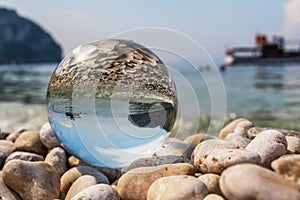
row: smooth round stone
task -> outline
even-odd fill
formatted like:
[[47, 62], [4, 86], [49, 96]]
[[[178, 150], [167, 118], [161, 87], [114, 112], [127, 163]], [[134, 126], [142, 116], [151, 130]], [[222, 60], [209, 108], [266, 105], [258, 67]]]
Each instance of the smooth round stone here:
[[60, 176], [61, 175], [67, 171], [67, 156], [65, 150], [60, 147], [55, 147], [48, 153], [45, 159], [45, 163], [46, 163], [52, 166], [56, 169]]
[[1, 168], [2, 164], [9, 155], [11, 154], [12, 150], [13, 143], [10, 141], [4, 140], [0, 140], [0, 166]]
[[300, 156], [299, 154], [296, 154], [292, 155], [286, 155], [282, 156], [278, 159], [273, 161], [271, 165], [275, 172], [279, 174], [285, 178], [292, 181], [296, 182], [300, 187]]
[[242, 121], [237, 124], [233, 132], [233, 133], [241, 136], [245, 138], [247, 138], [247, 134], [248, 130], [254, 126], [252, 122], [247, 120], [243, 121]]
[[180, 156], [166, 155], [168, 156], [154, 156], [146, 158], [141, 158], [131, 163], [127, 169], [127, 171], [128, 171], [135, 168], [144, 167], [156, 166], [161, 165], [177, 163], [187, 163], [192, 164], [191, 160], [187, 159], [186, 157]]
[[223, 200], [225, 199], [221, 196], [216, 194], [210, 194], [206, 196], [203, 200]]
[[211, 193], [221, 195], [222, 195], [219, 185], [219, 182], [220, 176], [215, 174], [205, 174], [200, 176], [199, 175], [198, 179], [203, 182], [206, 186], [210, 194]]
[[78, 166], [72, 168], [67, 171], [62, 175], [61, 180], [60, 186], [61, 194], [64, 198], [66, 194], [67, 194], [69, 189], [75, 180], [81, 176], [86, 175], [90, 175], [95, 177], [98, 183], [102, 183], [109, 184], [109, 181], [107, 177], [101, 172], [92, 167], [88, 166]]
[[171, 142], [162, 146], [155, 154], [157, 156], [165, 156], [170, 155], [177, 156], [181, 156], [185, 157], [189, 159], [190, 158], [192, 153], [194, 149], [195, 148], [191, 145], [183, 143]]
[[231, 200], [250, 199], [257, 199], [264, 200], [277, 199], [298, 200], [300, 199], [300, 195], [297, 184], [290, 181], [284, 179], [279, 175], [272, 171], [257, 165], [249, 164], [242, 164], [233, 166], [225, 170], [222, 174], [220, 180], [220, 187], [222, 192], [226, 198]]
[[[203, 183], [198, 179], [192, 176], [182, 175], [178, 175], [180, 176], [171, 176], [165, 177], [158, 179], [154, 182], [153, 182], [148, 191], [147, 196], [147, 200], [158, 200], [162, 199], [167, 200], [171, 200], [194, 199], [203, 199], [209, 192], [204, 183]], [[176, 187], [179, 186], [180, 184], [180, 187]]]
[[68, 165], [70, 168], [79, 166], [80, 165], [85, 165], [85, 163], [76, 157], [72, 155], [68, 157]]
[[300, 153], [300, 138], [292, 136], [286, 136], [287, 144], [287, 149], [289, 152], [296, 153]]
[[[244, 148], [242, 149], [246, 148], [246, 147], [251, 141], [251, 140], [247, 138], [240, 135], [240, 134], [235, 133], [231, 133], [227, 135], [225, 139], [225, 140], [229, 141], [234, 144], [241, 148]], [[245, 122], [247, 122], [246, 120]]]
[[199, 168], [202, 173], [214, 173], [219, 174], [225, 169], [229, 167], [237, 164], [246, 163], [260, 164], [261, 160], [259, 154], [244, 149], [240, 149], [235, 145], [227, 141], [221, 140], [208, 140], [201, 143], [195, 148], [194, 153], [194, 165]]
[[60, 147], [60, 144], [58, 140], [53, 132], [52, 128], [51, 127], [49, 122], [48, 122], [41, 127], [40, 132], [40, 137], [41, 141], [44, 145], [45, 146], [49, 149], [51, 149], [55, 147]]
[[95, 177], [88, 175], [84, 175], [75, 180], [75, 181], [71, 186], [66, 196], [65, 200], [71, 200], [76, 194], [89, 187], [97, 184], [98, 183]]
[[21, 160], [34, 162], [37, 161], [44, 161], [43, 155], [42, 157], [41, 155], [34, 153], [20, 151], [16, 151], [16, 152], [11, 153], [7, 158], [5, 161], [5, 163], [7, 163], [12, 160]]
[[6, 186], [2, 179], [1, 170], [0, 172], [0, 199], [5, 200], [21, 200], [15, 192]]
[[38, 131], [24, 131], [15, 141], [13, 145], [13, 151], [25, 151], [39, 154], [44, 156], [46, 155], [48, 150], [47, 149], [43, 144], [40, 139], [40, 135]]
[[246, 148], [246, 150], [257, 153], [260, 155], [261, 159], [261, 165], [265, 167], [270, 168], [271, 164], [272, 161], [287, 153], [287, 142], [285, 136], [281, 133], [275, 130], [268, 130], [262, 132], [253, 139]]
[[22, 133], [26, 131], [26, 129], [19, 129], [9, 134], [6, 138], [6, 140], [13, 142], [15, 142], [15, 141]]
[[13, 160], [4, 165], [2, 173], [2, 178], [5, 184], [19, 194], [20, 197], [25, 200], [30, 200], [34, 199], [39, 200], [48, 200], [58, 198], [59, 194], [59, 188], [60, 178], [58, 174], [53, 167], [43, 162], [32, 162], [20, 160]]
[[152, 183], [158, 179], [162, 177], [177, 175], [194, 175], [195, 170], [193, 165], [185, 163], [177, 163], [173, 164], [162, 165], [151, 167], [142, 167], [130, 170], [120, 177], [117, 186], [117, 190], [121, 198], [121, 199], [142, 200], [147, 200], [147, 192]]
[[120, 200], [120, 198], [117, 192], [112, 186], [104, 184], [98, 184], [89, 187], [80, 192], [73, 197], [72, 200], [90, 200], [88, 199], [95, 200]]
[[203, 141], [210, 139], [216, 139], [216, 137], [203, 133], [199, 133], [197, 134], [191, 135], [186, 138], [185, 138], [184, 142], [191, 145], [195, 147], [200, 143]]
[[240, 122], [248, 120], [244, 118], [239, 118], [237, 119], [236, 119], [229, 123], [220, 131], [219, 136], [220, 139], [225, 139], [228, 134], [234, 132], [235, 129], [238, 123], [240, 123]]

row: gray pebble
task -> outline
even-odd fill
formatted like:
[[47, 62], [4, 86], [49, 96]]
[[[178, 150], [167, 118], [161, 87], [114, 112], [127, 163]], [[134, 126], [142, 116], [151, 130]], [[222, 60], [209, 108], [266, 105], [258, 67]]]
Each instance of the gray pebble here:
[[242, 121], [238, 123], [234, 130], [234, 133], [246, 138], [247, 137], [247, 133], [249, 129], [253, 127], [253, 123], [251, 121], [245, 120], [246, 121]]
[[90, 200], [119, 200], [120, 198], [117, 192], [112, 186], [104, 184], [98, 184], [89, 187], [76, 194], [72, 199], [73, 200], [85, 200], [83, 199]]
[[49, 122], [45, 124], [44, 124], [40, 130], [40, 138], [42, 143], [49, 149], [51, 149], [55, 147], [60, 147], [60, 144], [58, 140], [54, 134]]
[[67, 168], [67, 156], [65, 150], [59, 147], [55, 147], [48, 153], [45, 159], [45, 163], [46, 163], [54, 167], [59, 175], [61, 175], [66, 172]]
[[190, 158], [192, 153], [194, 149], [194, 146], [188, 144], [175, 142], [171, 142], [162, 146], [155, 154], [157, 156], [164, 156], [168, 155], [179, 156], [183, 156], [189, 159]]
[[187, 159], [186, 157], [180, 156], [166, 155], [168, 156], [154, 156], [146, 158], [141, 158], [137, 160], [132, 162], [129, 166], [127, 170], [130, 170], [135, 168], [144, 167], [155, 166], [167, 164], [180, 163], [188, 163], [192, 164], [191, 160]]
[[[208, 140], [201, 143], [195, 148], [194, 153], [194, 165], [199, 168], [202, 173], [214, 173], [219, 174], [225, 169], [231, 166], [242, 163], [247, 163], [260, 164], [260, 157], [258, 153], [252, 152], [244, 149], [240, 149], [235, 145], [227, 141], [219, 140], [214, 141], [212, 140]], [[213, 144], [216, 143], [218, 144]]]
[[233, 133], [231, 133], [226, 136], [226, 140], [229, 141], [234, 144], [241, 148], [244, 148], [242, 149], [246, 148], [246, 147], [251, 141], [251, 140], [247, 138], [242, 136], [239, 134]]
[[285, 136], [281, 133], [275, 130], [268, 130], [262, 132], [253, 139], [246, 148], [246, 150], [257, 153], [260, 155], [261, 159], [261, 165], [265, 167], [270, 168], [271, 164], [272, 161], [283, 155], [287, 153], [287, 142]]
[[34, 162], [35, 161], [44, 161], [44, 160], [43, 156], [42, 156], [38, 154], [27, 152], [19, 151], [15, 151], [17, 152], [14, 152], [8, 156], [5, 162], [6, 163], [7, 163], [12, 160], [21, 160]]

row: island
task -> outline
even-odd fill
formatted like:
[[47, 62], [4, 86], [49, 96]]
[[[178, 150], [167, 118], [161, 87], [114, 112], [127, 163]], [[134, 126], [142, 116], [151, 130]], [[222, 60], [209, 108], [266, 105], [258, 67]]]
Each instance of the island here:
[[19, 15], [15, 10], [4, 8], [0, 8], [0, 65], [15, 64], [24, 64], [43, 63], [47, 63], [60, 62], [62, 55], [62, 50], [59, 44], [52, 38], [50, 34], [46, 32], [43, 28], [32, 21]]

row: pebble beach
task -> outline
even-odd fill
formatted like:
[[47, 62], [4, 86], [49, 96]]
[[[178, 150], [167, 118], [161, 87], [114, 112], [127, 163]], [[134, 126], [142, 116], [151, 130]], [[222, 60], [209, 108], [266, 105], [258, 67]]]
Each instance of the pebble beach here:
[[95, 167], [87, 164], [67, 152], [58, 141], [53, 133], [49, 123], [45, 124], [40, 130], [31, 130], [21, 129], [10, 132], [0, 131], [0, 199], [19, 200], [39, 200], [56, 199], [77, 200], [81, 199], [104, 200], [124, 199], [141, 200], [168, 199], [173, 200], [190, 199], [219, 200], [226, 199], [231, 200], [240, 199], [300, 199], [300, 132], [290, 130], [260, 127], [255, 126], [250, 120], [243, 118], [238, 118], [227, 124], [217, 136], [208, 135], [204, 133], [193, 134], [182, 140], [175, 138], [168, 138], [167, 142], [151, 157], [138, 159], [125, 168], [119, 169]]

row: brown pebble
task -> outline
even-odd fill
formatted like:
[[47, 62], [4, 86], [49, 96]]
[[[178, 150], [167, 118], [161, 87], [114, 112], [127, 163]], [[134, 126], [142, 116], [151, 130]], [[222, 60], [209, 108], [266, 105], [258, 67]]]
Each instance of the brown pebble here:
[[300, 200], [300, 195], [297, 184], [290, 181], [284, 179], [279, 175], [272, 171], [260, 166], [251, 164], [239, 164], [231, 167], [225, 170], [222, 174], [220, 178], [220, 186], [222, 193], [226, 198], [231, 200], [250, 199], [271, 200], [269, 199]]
[[58, 174], [53, 167], [45, 163], [40, 161], [36, 162], [32, 162], [20, 160], [13, 160], [4, 165], [2, 173], [2, 178], [5, 184], [19, 194], [23, 200], [33, 200], [31, 199], [40, 200], [46, 200], [51, 199], [58, 198], [59, 194], [59, 184], [60, 180]]
[[147, 196], [147, 200], [161, 200], [159, 199], [167, 200], [171, 200], [194, 199], [203, 199], [209, 192], [204, 183], [203, 183], [198, 179], [192, 176], [184, 175], [176, 175], [178, 176], [173, 176], [163, 177], [158, 179], [154, 182], [153, 182], [148, 191]]
[[141, 200], [147, 200], [147, 192], [152, 183], [156, 180], [162, 177], [177, 175], [194, 175], [194, 166], [190, 164], [184, 163], [177, 163], [175, 164], [170, 164], [151, 167], [142, 167], [130, 170], [120, 177], [119, 182], [118, 180], [117, 190], [119, 194], [122, 199]]
[[275, 172], [279, 174], [285, 178], [291, 181], [297, 182], [296, 183], [300, 186], [300, 154], [294, 154], [290, 155], [286, 155], [282, 156], [276, 160], [273, 161], [271, 165]]
[[236, 119], [229, 123], [220, 131], [219, 136], [220, 139], [225, 139], [226, 137], [229, 133], [233, 133], [238, 123], [240, 123], [240, 122], [248, 120], [244, 118], [239, 118], [237, 119]]
[[92, 167], [88, 166], [76, 166], [78, 167], [74, 167], [65, 172], [61, 178], [61, 183], [60, 188], [63, 199], [68, 192], [68, 191], [71, 186], [76, 179], [83, 175], [90, 175], [95, 177], [98, 183], [102, 183], [109, 184], [109, 181], [107, 177], [101, 172]]
[[13, 145], [13, 151], [25, 151], [39, 154], [44, 156], [46, 155], [48, 150], [47, 149], [42, 143], [40, 139], [40, 136], [38, 131], [25, 131], [17, 138]]
[[65, 200], [71, 200], [76, 194], [80, 192], [86, 188], [90, 187], [88, 186], [96, 185], [98, 183], [95, 177], [88, 175], [84, 175], [76, 179], [76, 180], [72, 185], [69, 190], [66, 196]]

